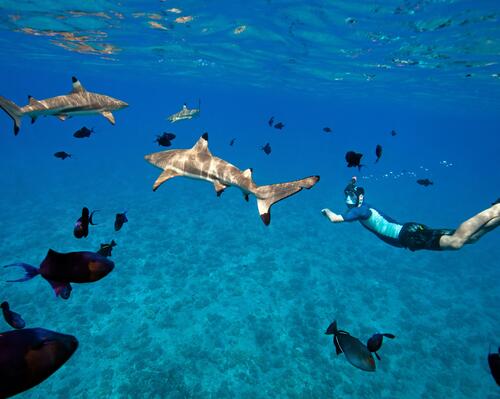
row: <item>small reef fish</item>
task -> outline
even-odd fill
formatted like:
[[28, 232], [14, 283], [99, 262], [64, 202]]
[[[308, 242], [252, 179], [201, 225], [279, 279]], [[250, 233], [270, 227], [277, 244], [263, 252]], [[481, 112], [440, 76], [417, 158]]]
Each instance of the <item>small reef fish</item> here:
[[276, 124], [275, 123], [274, 128], [275, 128], [280, 130], [284, 128], [282, 127], [286, 126], [281, 122], [280, 122]]
[[68, 299], [72, 290], [71, 283], [86, 283], [98, 281], [110, 273], [114, 268], [114, 263], [106, 258], [96, 253], [87, 251], [63, 253], [58, 253], [50, 248], [45, 258], [42, 262], [39, 268], [23, 263], [14, 263], [3, 267], [22, 267], [25, 271], [25, 277], [15, 280], [9, 280], [6, 282], [23, 282], [40, 275], [51, 285], [56, 295], [64, 299]]
[[257, 186], [252, 177], [252, 169], [241, 170], [224, 160], [212, 155], [208, 147], [208, 133], [204, 133], [192, 148], [186, 149], [167, 150], [146, 155], [145, 159], [150, 163], [162, 169], [162, 172], [153, 185], [153, 191], [157, 190], [160, 185], [172, 178], [180, 176], [207, 181], [213, 184], [218, 197], [230, 186], [238, 187], [242, 192], [244, 197], [247, 201], [250, 194], [256, 196], [259, 213], [265, 225], [270, 225], [270, 209], [272, 205], [305, 189], [310, 189], [320, 180], [319, 176], [311, 176], [303, 179], [285, 183]]
[[0, 398], [5, 398], [13, 396], [25, 391], [41, 383], [59, 369], [71, 357], [78, 347], [78, 340], [73, 336], [59, 333], [41, 328], [29, 328], [31, 329], [15, 330], [0, 333]]
[[199, 99], [199, 104], [198, 108], [189, 109], [185, 103], [182, 108], [182, 110], [178, 112], [171, 115], [167, 118], [171, 123], [177, 122], [183, 120], [187, 120], [192, 119], [200, 114], [201, 108], [201, 102]]
[[25, 322], [19, 314], [10, 310], [9, 302], [5, 301], [0, 304], [3, 314], [5, 320], [12, 328], [17, 329], [23, 329], [25, 326]]
[[128, 220], [126, 216], [127, 211], [126, 211], [122, 213], [117, 213], [115, 218], [114, 227], [115, 231], [119, 231], [122, 227], [124, 223], [128, 222]]
[[105, 257], [111, 257], [112, 255], [112, 249], [117, 245], [115, 241], [113, 240], [109, 243], [100, 244], [100, 248], [97, 252], [97, 254], [98, 254]]
[[271, 128], [273, 126], [274, 122], [274, 116], [273, 116], [268, 120], [268, 124]]
[[85, 126], [80, 129], [76, 131], [73, 135], [76, 138], [86, 138], [90, 137], [91, 133], [95, 132], [94, 131], [94, 129], [89, 129]]
[[91, 115], [100, 114], [106, 118], [110, 123], [114, 124], [115, 120], [112, 111], [123, 109], [129, 105], [120, 100], [104, 95], [86, 91], [79, 81], [76, 77], [72, 77], [72, 91], [68, 94], [41, 100], [37, 100], [31, 96], [28, 96], [29, 104], [23, 107], [19, 107], [13, 102], [5, 98], [0, 96], [0, 107], [10, 116], [14, 123], [14, 135], [18, 134], [23, 116], [30, 116], [33, 124], [39, 116], [55, 116], [63, 121], [73, 116], [80, 115]]
[[367, 348], [370, 352], [374, 353], [378, 360], [382, 360], [381, 359], [377, 352], [381, 347], [383, 342], [383, 337], [388, 337], [386, 338], [395, 339], [395, 335], [388, 333], [376, 333], [369, 338], [367, 342]]
[[395, 130], [391, 130], [390, 134], [392, 135], [390, 136], [394, 136], [393, 137], [397, 135], [397, 132]]
[[64, 160], [71, 157], [71, 154], [68, 153], [64, 151], [59, 151], [55, 153], [54, 152], [54, 156], [59, 159]]
[[347, 166], [350, 167], [358, 167], [358, 170], [361, 170], [361, 166], [365, 166], [360, 163], [363, 156], [363, 154], [354, 152], [355, 151], [349, 151], [345, 154], [345, 158], [348, 164]]
[[169, 147], [171, 145], [171, 141], [176, 138], [176, 135], [172, 133], [166, 132], [165, 132], [160, 135], [157, 135], [157, 139], [154, 141], [156, 142], [161, 146]]
[[325, 133], [329, 133], [333, 131], [332, 130], [330, 127], [324, 127], [323, 130]]
[[338, 330], [336, 320], [327, 328], [325, 335], [333, 335], [333, 340], [336, 350], [337, 355], [344, 353], [349, 363], [358, 368], [365, 371], [375, 371], [376, 365], [372, 354], [362, 342], [358, 338], [351, 336], [347, 331]]
[[231, 140], [229, 144], [231, 146], [233, 146], [235, 142], [236, 139], [234, 138], [232, 139]]
[[88, 232], [89, 225], [97, 225], [93, 221], [93, 216], [95, 212], [99, 212], [96, 210], [92, 211], [92, 213], [89, 213], [89, 209], [86, 207], [82, 207], [82, 214], [75, 224], [73, 232], [74, 236], [79, 239], [83, 237], [88, 237]]
[[435, 184], [430, 180], [426, 178], [427, 179], [418, 179], [417, 182], [418, 184], [426, 187], [430, 185], [431, 185]]
[[375, 150], [376, 157], [377, 157], [375, 162], [376, 164], [379, 160], [382, 154], [382, 146], [379, 144], [378, 143]]
[[500, 346], [497, 353], [489, 353], [488, 356], [488, 362], [490, 370], [491, 373], [497, 384], [498, 385], [500, 386]]
[[266, 143], [265, 145], [261, 147], [261, 151], [262, 149], [266, 155], [269, 155], [272, 151], [272, 147], [271, 149], [270, 143]]

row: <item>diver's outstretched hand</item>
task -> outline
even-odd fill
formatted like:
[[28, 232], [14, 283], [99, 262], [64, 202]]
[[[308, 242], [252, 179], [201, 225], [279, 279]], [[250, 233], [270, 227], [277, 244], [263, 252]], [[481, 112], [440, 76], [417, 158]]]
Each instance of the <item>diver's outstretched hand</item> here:
[[342, 216], [343, 215], [339, 215], [333, 212], [329, 209], [327, 208], [325, 208], [321, 210], [321, 213], [326, 217], [333, 223], [343, 222], [344, 220]]

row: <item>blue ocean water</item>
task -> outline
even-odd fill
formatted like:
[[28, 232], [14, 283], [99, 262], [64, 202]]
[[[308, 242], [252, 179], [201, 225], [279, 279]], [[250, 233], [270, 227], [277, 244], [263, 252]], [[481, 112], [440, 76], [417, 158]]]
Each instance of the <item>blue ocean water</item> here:
[[[50, 116], [32, 123], [25, 117], [18, 136], [13, 135], [11, 118], [0, 112], [0, 265], [21, 261], [38, 266], [50, 248], [61, 252], [95, 250], [113, 238], [119, 245], [113, 250], [114, 272], [93, 284], [74, 284], [70, 300], [56, 299], [48, 283], [39, 278], [23, 283], [4, 283], [19, 270], [1, 270], [0, 294], [33, 327], [40, 327], [75, 335], [81, 344], [71, 359], [50, 378], [19, 398], [498, 398], [498, 389], [490, 375], [486, 358], [489, 348], [500, 345], [499, 231], [490, 232], [477, 243], [455, 252], [409, 251], [388, 246], [357, 223], [332, 225], [319, 212], [326, 207], [339, 212], [345, 211], [343, 189], [354, 173], [366, 190], [366, 201], [402, 222], [418, 221], [433, 227], [454, 227], [485, 208], [500, 196], [499, 152], [500, 100], [500, 53], [499, 4], [495, 1], [386, 1], [369, 5], [361, 1], [308, 1], [205, 2], [173, 1], [145, 2], [0, 1], [0, 95], [24, 106], [29, 94], [40, 100], [70, 92], [72, 76], [77, 76], [86, 89], [124, 100], [131, 106], [115, 113], [115, 127], [101, 116], [75, 117], [62, 122]], [[254, 197], [247, 203], [236, 188], [227, 189], [218, 199], [211, 184], [180, 178], [170, 180], [153, 193], [151, 187], [161, 171], [144, 161], [144, 155], [165, 149], [153, 141], [164, 130], [176, 133], [172, 148], [190, 148], [206, 130], [211, 153], [243, 169], [251, 167], [257, 185], [289, 181], [315, 174], [322, 176], [319, 184], [273, 206], [270, 227], [261, 222]], [[335, 318], [341, 328], [364, 340], [377, 331], [393, 332], [397, 338], [384, 343], [375, 374], [352, 368], [343, 355], [337, 356], [331, 338], [323, 333]], [[87, 239], [76, 240], [71, 232], [83, 206], [99, 210]], [[200, 117], [172, 124], [165, 119], [185, 104], [196, 107], [201, 98]], [[362, 171], [347, 168], [344, 155], [349, 149], [364, 153]], [[126, 210], [129, 221], [119, 233], [113, 230], [114, 215]], [[96, 131], [89, 139], [75, 139], [72, 134], [84, 125]], [[267, 126], [271, 115], [286, 125], [281, 131]], [[63, 162], [52, 155], [64, 149], [73, 156]], [[417, 178], [430, 178], [435, 184], [426, 188], [416, 184]], [[375, 165], [375, 145], [383, 145], [382, 159]], [[269, 142], [273, 152], [268, 156], [259, 148]]]

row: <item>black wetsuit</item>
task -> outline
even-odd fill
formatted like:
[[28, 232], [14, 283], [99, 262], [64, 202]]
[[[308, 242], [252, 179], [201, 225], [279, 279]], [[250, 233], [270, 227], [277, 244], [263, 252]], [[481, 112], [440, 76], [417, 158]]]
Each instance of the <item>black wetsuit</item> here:
[[403, 224], [399, 223], [393, 219], [367, 204], [363, 202], [361, 206], [351, 208], [342, 215], [344, 220], [348, 222], [358, 221], [366, 228], [376, 235], [385, 242], [393, 246], [406, 248], [412, 251], [424, 249], [431, 250], [441, 250], [439, 243], [441, 236], [446, 235], [452, 235], [455, 230], [447, 229], [431, 229], [421, 223], [411, 222]]

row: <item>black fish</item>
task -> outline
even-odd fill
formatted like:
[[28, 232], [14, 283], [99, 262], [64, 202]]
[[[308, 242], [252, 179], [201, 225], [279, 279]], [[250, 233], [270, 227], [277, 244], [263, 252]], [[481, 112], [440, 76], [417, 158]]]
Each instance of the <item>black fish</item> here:
[[236, 139], [234, 138], [230, 141], [229, 145], [232, 146], [234, 145]]
[[498, 385], [500, 386], [500, 346], [498, 349], [498, 353], [492, 353], [488, 354], [488, 362], [491, 373], [497, 384]]
[[96, 225], [92, 219], [94, 214], [97, 210], [92, 211], [89, 215], [89, 209], [85, 206], [82, 210], [82, 215], [75, 224], [73, 233], [76, 238], [88, 237], [88, 229], [89, 225]]
[[268, 124], [268, 125], [272, 127], [274, 122], [274, 116], [273, 116], [269, 119]]
[[86, 138], [90, 137], [91, 133], [95, 132], [94, 131], [94, 129], [89, 129], [86, 127], [82, 127], [82, 128], [76, 131], [73, 135], [76, 138]]
[[325, 335], [333, 335], [333, 340], [336, 350], [337, 355], [344, 353], [348, 361], [354, 366], [365, 371], [375, 371], [375, 361], [371, 353], [363, 343], [358, 338], [351, 336], [348, 332], [344, 331], [338, 330], [336, 320], [327, 328]]
[[282, 127], [286, 126], [281, 122], [280, 122], [276, 124], [275, 123], [274, 128], [275, 128], [280, 130], [284, 128]]
[[96, 253], [84, 251], [79, 252], [59, 253], [50, 248], [45, 258], [42, 262], [39, 268], [23, 263], [14, 263], [3, 267], [22, 267], [25, 271], [25, 277], [15, 280], [10, 280], [7, 282], [21, 282], [29, 280], [39, 275], [46, 279], [52, 287], [56, 295], [64, 299], [68, 299], [71, 293], [72, 288], [70, 283], [85, 283], [98, 281], [104, 277], [112, 271], [114, 267], [114, 263], [106, 258]]
[[67, 159], [65, 158], [71, 157], [71, 154], [67, 153], [64, 151], [59, 151], [53, 154], [56, 158], [60, 158], [62, 160]]
[[435, 184], [430, 180], [426, 178], [427, 179], [418, 179], [417, 182], [418, 184], [426, 187], [430, 185], [431, 185]]
[[271, 143], [267, 143], [262, 147], [260, 148], [268, 155], [270, 154], [272, 150], [270, 144]]
[[124, 223], [128, 222], [128, 220], [126, 216], [127, 211], [124, 211], [126, 212], [116, 214], [114, 225], [115, 231], [119, 231], [122, 227]]
[[171, 144], [171, 142], [174, 138], [175, 140], [176, 135], [172, 133], [166, 132], [162, 133], [164, 134], [158, 135], [157, 134], [157, 139], [154, 141], [156, 142], [160, 145], [162, 146], [169, 147]]
[[394, 130], [391, 130], [390, 134], [392, 135], [390, 136], [396, 136], [397, 134], [398, 133]]
[[19, 314], [10, 310], [9, 304], [5, 300], [0, 306], [2, 309], [3, 315], [6, 322], [12, 327], [16, 329], [23, 329], [25, 326], [25, 322]]
[[345, 158], [348, 164], [347, 166], [350, 167], [358, 167], [359, 170], [361, 170], [361, 167], [365, 165], [360, 164], [363, 154], [354, 152], [355, 151], [349, 151], [345, 154]]
[[367, 349], [371, 352], [375, 353], [376, 356], [378, 360], [381, 360], [380, 356], [376, 352], [381, 348], [383, 340], [383, 336], [388, 338], [393, 339], [396, 337], [392, 334], [388, 333], [376, 333], [369, 338], [367, 342]]
[[324, 132], [329, 133], [333, 130], [329, 127], [324, 127], [323, 130]]
[[97, 254], [98, 254], [105, 257], [111, 257], [112, 255], [112, 249], [117, 245], [115, 241], [113, 239], [110, 243], [100, 244], [100, 248], [97, 252]]
[[78, 341], [74, 336], [62, 334], [41, 328], [33, 328], [35, 329], [14, 330], [0, 333], [0, 398], [5, 398], [13, 396], [25, 391], [41, 383], [56, 371], [71, 357], [78, 347]]
[[376, 149], [375, 151], [376, 155], [377, 158], [375, 162], [378, 162], [382, 154], [382, 146], [379, 144], [377, 144]]

